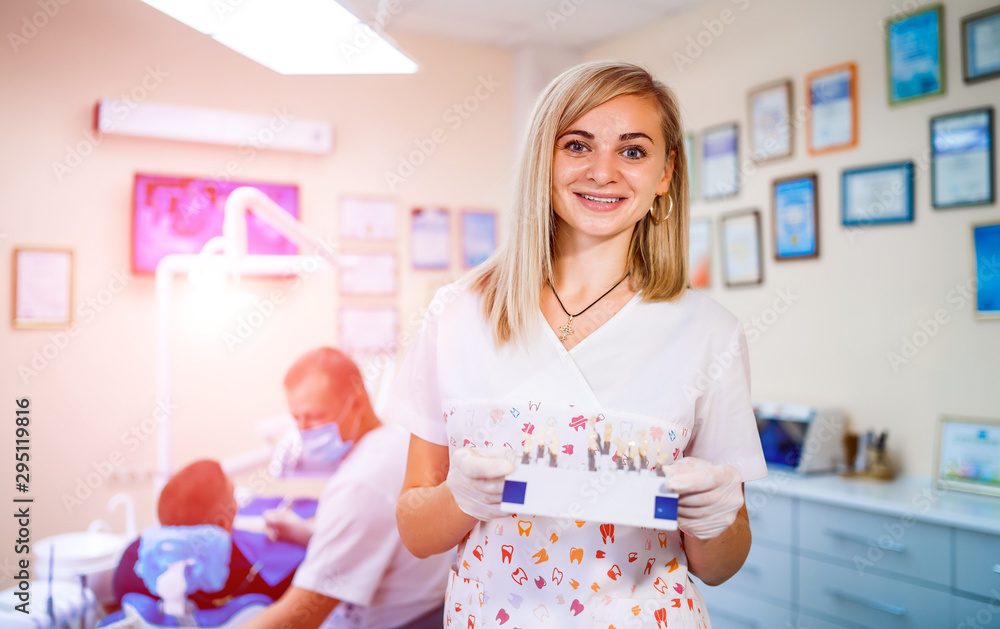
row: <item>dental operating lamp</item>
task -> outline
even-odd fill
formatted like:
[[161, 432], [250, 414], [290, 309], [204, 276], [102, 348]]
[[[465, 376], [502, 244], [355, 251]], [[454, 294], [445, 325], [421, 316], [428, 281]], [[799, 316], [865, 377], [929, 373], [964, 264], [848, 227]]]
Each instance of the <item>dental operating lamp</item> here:
[[[157, 465], [154, 480], [154, 495], [158, 495], [172, 472], [172, 415], [170, 405], [170, 306], [173, 295], [174, 276], [186, 273], [194, 284], [214, 273], [237, 279], [243, 275], [254, 276], [286, 277], [298, 273], [307, 259], [317, 264], [317, 270], [335, 272], [338, 267], [353, 265], [352, 257], [340, 255], [324, 244], [300, 223], [260, 190], [250, 187], [241, 187], [232, 191], [225, 201], [222, 236], [209, 239], [198, 254], [168, 254], [158, 263], [155, 274], [157, 325], [157, 400], [162, 411], [157, 430]], [[249, 213], [265, 222], [300, 248], [300, 255], [254, 255], [247, 252], [247, 220]], [[254, 464], [262, 453], [251, 453], [236, 460], [236, 467], [248, 468]], [[241, 471], [230, 464], [226, 472], [231, 473]]]

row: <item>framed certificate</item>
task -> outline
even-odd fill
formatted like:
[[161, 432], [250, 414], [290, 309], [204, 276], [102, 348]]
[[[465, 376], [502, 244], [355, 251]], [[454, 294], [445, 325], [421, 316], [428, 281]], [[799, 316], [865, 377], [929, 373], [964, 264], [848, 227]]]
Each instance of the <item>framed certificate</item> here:
[[[357, 359], [382, 353], [394, 354], [399, 345], [398, 336], [398, 313], [395, 307], [342, 307], [340, 311], [340, 348]], [[359, 359], [359, 365], [364, 363]]]
[[711, 219], [691, 219], [689, 225], [689, 285], [693, 288], [707, 288], [710, 284], [711, 250]]
[[73, 252], [69, 249], [40, 247], [18, 247], [12, 251], [13, 294], [11, 319], [13, 329], [58, 329], [70, 327], [72, 321], [73, 283]]
[[738, 192], [738, 127], [735, 122], [705, 130], [702, 135], [702, 156], [701, 165], [703, 200], [711, 200], [735, 196]]
[[905, 161], [857, 168], [843, 171], [841, 185], [842, 225], [847, 226], [863, 226], [888, 223], [912, 222], [914, 217], [914, 198], [913, 194], [914, 164], [910, 161]]
[[695, 163], [696, 159], [695, 144], [695, 138], [694, 133], [685, 133], [684, 140], [685, 155], [687, 160], [687, 172], [689, 192], [689, 200], [693, 201], [696, 197], [695, 172]]
[[445, 208], [414, 208], [411, 213], [411, 249], [412, 265], [414, 269], [447, 269], [450, 265], [451, 248], [450, 231], [450, 214]]
[[784, 80], [752, 89], [749, 96], [750, 148], [753, 159], [759, 163], [792, 155], [794, 146], [793, 127], [791, 123], [792, 101], [792, 80]]
[[819, 257], [818, 224], [817, 175], [812, 173], [775, 180], [773, 184], [773, 215], [775, 254], [775, 259], [779, 261]]
[[963, 63], [963, 79], [967, 84], [1000, 77], [1000, 5], [987, 10], [963, 17], [961, 23]]
[[886, 43], [888, 91], [889, 104], [893, 105], [945, 93], [944, 49], [942, 43], [943, 5], [932, 5], [887, 21], [885, 37]]
[[464, 210], [462, 214], [462, 237], [463, 259], [465, 268], [472, 268], [485, 261], [495, 251], [497, 242], [496, 233], [496, 218], [493, 212]]
[[976, 284], [976, 317], [983, 319], [1000, 319], [1000, 223], [975, 225], [973, 229], [973, 244]]
[[806, 76], [806, 112], [807, 148], [810, 154], [815, 155], [854, 147], [857, 143], [858, 131], [858, 111], [856, 77], [857, 73], [856, 66], [852, 61], [813, 72]]
[[939, 488], [1000, 496], [1000, 419], [996, 419], [950, 416], [942, 416], [939, 421], [937, 455], [935, 465], [935, 485]]
[[994, 200], [994, 178], [993, 108], [986, 107], [978, 109], [954, 113], [933, 117], [930, 122], [931, 144], [932, 206], [937, 209], [992, 204]]
[[343, 268], [340, 275], [341, 294], [347, 296], [380, 295], [392, 296], [396, 294], [397, 278], [397, 258], [395, 253], [355, 253], [350, 255], [357, 259], [357, 265]]
[[724, 214], [721, 218], [721, 236], [724, 279], [726, 286], [731, 287], [760, 284], [763, 280], [763, 271], [761, 251], [760, 211], [753, 209]]
[[397, 204], [395, 200], [390, 198], [367, 197], [361, 196], [351, 196], [340, 199], [340, 238], [347, 240], [372, 240], [391, 241], [395, 240], [397, 232]]

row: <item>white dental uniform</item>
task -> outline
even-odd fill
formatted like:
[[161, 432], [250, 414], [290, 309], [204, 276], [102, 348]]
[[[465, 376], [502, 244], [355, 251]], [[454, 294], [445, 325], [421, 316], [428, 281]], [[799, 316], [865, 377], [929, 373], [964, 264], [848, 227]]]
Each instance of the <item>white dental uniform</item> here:
[[[612, 438], [631, 438], [640, 430], [674, 462], [687, 455], [735, 466], [747, 482], [767, 475], [750, 399], [748, 357], [743, 329], [735, 316], [704, 294], [689, 290], [675, 302], [643, 303], [638, 295], [568, 352], [538, 310], [538, 324], [522, 347], [495, 349], [478, 294], [457, 283], [440, 288], [431, 303], [423, 329], [400, 367], [385, 414], [428, 442], [456, 447], [509, 447], [521, 453], [525, 429], [536, 435], [555, 430], [560, 443], [559, 466], [576, 467], [587, 460], [587, 418], [598, 415], [597, 432], [602, 435], [606, 421], [612, 428]], [[711, 627], [703, 600], [689, 578], [680, 533], [599, 522], [516, 515], [478, 522], [459, 547], [445, 606], [445, 626], [466, 629], [489, 627], [632, 627], [682, 628]]]
[[385, 423], [363, 435], [328, 482], [320, 498], [314, 524], [314, 533], [308, 544], [306, 557], [295, 573], [293, 585], [342, 601], [324, 622], [322, 629], [390, 629], [401, 626], [441, 606], [451, 553], [417, 559], [402, 544], [395, 521], [395, 504], [402, 486], [409, 435], [398, 426]]

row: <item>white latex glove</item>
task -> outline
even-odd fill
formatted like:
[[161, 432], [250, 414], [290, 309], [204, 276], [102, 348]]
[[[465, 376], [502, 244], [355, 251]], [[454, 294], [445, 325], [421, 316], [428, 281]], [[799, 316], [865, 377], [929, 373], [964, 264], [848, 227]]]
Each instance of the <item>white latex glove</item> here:
[[513, 464], [505, 458], [506, 454], [502, 449], [488, 449], [474, 448], [466, 446], [456, 450], [451, 457], [451, 464], [446, 483], [460, 509], [465, 513], [481, 520], [488, 520], [506, 515], [500, 508], [505, 476], [514, 470]]
[[292, 509], [286, 508], [268, 510], [263, 513], [266, 532], [269, 539], [287, 541], [303, 546], [307, 545], [313, 533], [311, 520], [306, 520], [297, 515]]
[[735, 467], [725, 464], [714, 464], [696, 457], [688, 457], [665, 467], [664, 471], [669, 476], [665, 482], [667, 490], [679, 494], [677, 516], [678, 527], [687, 534], [705, 540], [717, 537], [731, 526], [744, 502], [742, 490], [742, 477]]

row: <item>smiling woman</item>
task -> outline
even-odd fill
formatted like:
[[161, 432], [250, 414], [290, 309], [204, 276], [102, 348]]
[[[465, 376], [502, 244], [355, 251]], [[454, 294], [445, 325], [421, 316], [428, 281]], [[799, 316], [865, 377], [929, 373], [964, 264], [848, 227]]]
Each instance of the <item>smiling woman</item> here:
[[664, 139], [659, 127], [659, 114], [653, 102], [646, 98], [633, 95], [617, 97], [589, 111], [558, 137], [553, 159], [553, 208], [557, 217], [557, 232], [567, 247], [586, 248], [589, 240], [619, 237], [630, 238], [632, 228], [651, 207], [655, 197], [668, 193], [673, 172], [673, 152], [668, 158]]
[[[746, 341], [738, 319], [712, 300], [687, 288], [688, 195], [684, 140], [674, 95], [642, 69], [626, 63], [598, 62], [575, 67], [553, 81], [536, 105], [519, 171], [510, 236], [503, 250], [436, 297], [425, 325], [398, 372], [385, 414], [412, 431], [404, 488], [396, 509], [402, 542], [417, 556], [443, 553], [458, 544], [458, 560], [451, 576], [444, 624], [454, 627], [507, 625], [532, 626], [549, 617], [557, 626], [604, 627], [634, 618], [644, 626], [709, 627], [706, 607], [689, 574], [714, 586], [738, 571], [751, 545], [741, 483], [767, 475], [750, 400]], [[541, 468], [554, 466], [615, 485], [613, 494], [635, 496], [636, 480], [665, 475], [657, 491], [677, 493], [676, 521], [654, 529], [618, 520], [581, 519], [592, 501], [574, 485], [542, 492], [513, 514], [503, 507], [517, 465]], [[565, 517], [550, 517], [527, 507], [567, 499]], [[701, 375], [724, 353], [729, 358], [710, 380]]]

